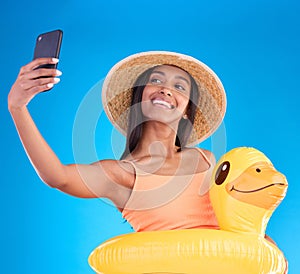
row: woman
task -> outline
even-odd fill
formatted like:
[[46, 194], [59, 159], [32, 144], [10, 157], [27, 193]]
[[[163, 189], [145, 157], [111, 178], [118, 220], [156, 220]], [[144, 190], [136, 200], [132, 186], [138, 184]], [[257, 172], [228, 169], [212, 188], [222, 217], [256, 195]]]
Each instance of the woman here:
[[27, 104], [39, 93], [50, 89], [59, 82], [60, 71], [53, 69], [34, 69], [43, 64], [56, 64], [59, 60], [51, 58], [43, 58], [37, 59], [22, 67], [17, 78], [8, 95], [8, 107], [25, 150], [31, 162], [42, 181], [51, 186], [71, 195], [88, 198], [104, 197], [110, 199], [137, 231], [175, 229], [205, 227], [214, 228], [218, 227], [206, 190], [215, 161], [213, 154], [206, 150], [187, 147], [201, 142], [210, 136], [222, 122], [226, 107], [226, 98], [223, 86], [217, 76], [205, 65], [192, 57], [172, 52], [146, 52], [130, 56], [115, 65], [108, 74], [103, 85], [102, 96], [104, 108], [110, 120], [123, 134], [127, 134], [126, 148], [120, 160], [103, 160], [87, 165], [77, 164], [63, 165], [39, 132], [27, 108]]
[[[160, 198], [154, 196], [148, 201], [147, 208], [154, 207], [157, 211], [159, 206], [165, 204], [181, 193], [192, 180], [194, 174], [202, 175], [201, 181], [194, 188], [194, 196], [199, 197], [199, 190], [202, 182], [213, 166], [214, 158], [210, 152], [198, 149], [186, 148], [186, 144], [197, 143], [212, 134], [222, 120], [225, 110], [225, 94], [221, 83], [213, 72], [198, 60], [184, 55], [168, 52], [147, 52], [128, 57], [114, 66], [108, 75], [103, 87], [103, 103], [108, 116], [120, 131], [126, 130], [130, 103], [132, 96], [132, 87], [138, 96], [133, 98], [132, 103], [127, 144], [122, 160], [103, 160], [87, 165], [75, 164], [63, 165], [43, 138], [34, 123], [26, 106], [34, 96], [51, 88], [58, 83], [61, 72], [55, 69], [34, 69], [43, 64], [56, 64], [58, 60], [51, 58], [42, 58], [34, 60], [22, 68], [8, 96], [8, 107], [17, 129], [23, 145], [32, 164], [43, 182], [66, 193], [79, 197], [105, 197], [113, 201], [125, 216], [128, 212], [124, 212], [125, 206], [134, 195], [139, 195], [140, 191], [133, 191], [138, 173], [142, 171], [155, 175], [170, 176], [169, 184], [164, 183], [166, 189], [161, 189], [164, 194], [160, 194]], [[196, 224], [203, 216], [196, 216], [190, 225], [185, 223], [184, 227], [208, 225], [207, 221], [212, 222], [212, 227], [217, 226], [214, 217], [209, 212], [210, 217], [202, 223]], [[196, 200], [199, 205], [204, 201], [204, 207], [211, 211], [206, 195], [202, 200]], [[190, 180], [185, 179], [185, 184], [179, 183], [172, 185], [172, 181], [184, 181], [178, 179], [181, 175], [188, 176]], [[136, 204], [131, 209], [142, 210], [144, 206]], [[173, 228], [180, 228], [177, 224], [167, 226]], [[131, 224], [138, 230], [137, 225]], [[137, 86], [133, 88], [135, 80]], [[194, 118], [196, 122], [193, 128]], [[150, 197], [152, 191], [148, 191]], [[201, 103], [203, 106], [200, 113]]]
[[199, 61], [186, 55], [164, 52], [147, 52], [130, 56], [117, 64], [113, 67], [106, 78], [103, 88], [103, 104], [106, 112], [112, 123], [123, 133], [127, 135], [127, 144], [120, 163], [129, 163], [135, 175], [134, 183], [129, 186], [131, 190], [130, 198], [125, 200], [120, 209], [125, 217], [136, 231], [172, 229], [202, 227], [218, 228], [207, 194], [199, 195], [200, 189], [206, 189], [214, 163], [214, 157], [211, 152], [199, 149], [187, 148], [187, 145], [195, 144], [211, 135], [223, 119], [226, 105], [226, 100], [223, 86], [217, 77], [209, 68]]

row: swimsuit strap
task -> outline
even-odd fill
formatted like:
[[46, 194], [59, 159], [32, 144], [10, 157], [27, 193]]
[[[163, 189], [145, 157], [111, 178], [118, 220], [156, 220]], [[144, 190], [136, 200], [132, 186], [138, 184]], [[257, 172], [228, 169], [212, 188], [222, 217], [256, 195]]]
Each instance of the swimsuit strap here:
[[200, 152], [200, 153], [208, 164], [209, 164], [209, 168], [211, 168], [212, 164], [208, 157], [207, 156], [203, 151], [201, 148], [197, 147], [193, 148], [195, 149]]

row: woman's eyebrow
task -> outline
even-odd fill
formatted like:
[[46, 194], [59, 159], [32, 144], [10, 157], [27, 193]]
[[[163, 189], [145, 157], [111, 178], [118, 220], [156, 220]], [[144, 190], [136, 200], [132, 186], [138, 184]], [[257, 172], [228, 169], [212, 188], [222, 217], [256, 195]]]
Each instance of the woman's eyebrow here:
[[[175, 78], [185, 81], [186, 83], [190, 85], [190, 81], [184, 77], [179, 75], [176, 75]], [[156, 70], [151, 73], [153, 74], [155, 73], [158, 74], [165, 76], [166, 74], [165, 73], [161, 71], [156, 71]]]
[[154, 71], [150, 74], [158, 73], [156, 74], [160, 74], [164, 76], [165, 76], [165, 73], [161, 71]]
[[190, 85], [190, 81], [184, 77], [180, 76], [175, 76], [175, 78], [180, 79], [184, 81], [188, 84]]

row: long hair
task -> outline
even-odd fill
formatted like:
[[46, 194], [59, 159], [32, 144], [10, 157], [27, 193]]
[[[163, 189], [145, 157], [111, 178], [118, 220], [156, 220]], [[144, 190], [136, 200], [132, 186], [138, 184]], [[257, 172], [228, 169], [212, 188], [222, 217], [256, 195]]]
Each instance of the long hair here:
[[[152, 72], [157, 66], [155, 66], [147, 70], [140, 75], [135, 82], [132, 91], [132, 96], [131, 103], [128, 120], [127, 136], [126, 141], [126, 146], [121, 158], [122, 159], [126, 158], [136, 147], [142, 135], [144, 116], [142, 112], [141, 105], [143, 91], [145, 87], [149, 81], [150, 76]], [[178, 151], [182, 150], [186, 145], [192, 131], [199, 98], [199, 92], [198, 87], [193, 77], [187, 72], [190, 78], [191, 82], [191, 88], [187, 110], [187, 119], [181, 119], [179, 123], [176, 138], [175, 145], [180, 148]]]

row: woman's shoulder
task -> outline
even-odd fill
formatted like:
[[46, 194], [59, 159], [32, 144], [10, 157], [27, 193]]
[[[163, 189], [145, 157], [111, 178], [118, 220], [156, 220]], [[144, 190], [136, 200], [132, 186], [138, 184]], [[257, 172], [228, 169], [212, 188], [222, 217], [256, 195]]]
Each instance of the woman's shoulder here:
[[214, 154], [210, 151], [205, 149], [200, 149], [211, 163], [214, 165], [215, 165], [216, 161]]
[[195, 151], [195, 150], [200, 152], [203, 156], [203, 154], [208, 158], [215, 158], [214, 154], [209, 150], [203, 148], [197, 147], [188, 147], [190, 148], [185, 148], [184, 151], [190, 151], [188, 152], [194, 151]]
[[[192, 148], [187, 148], [183, 151], [185, 151], [193, 157], [196, 155], [206, 161], [213, 166], [215, 165], [216, 161], [214, 154], [209, 150], [197, 147], [190, 147]], [[202, 161], [198, 162], [201, 163]]]
[[110, 179], [110, 180], [126, 187], [130, 188], [133, 186], [135, 178], [135, 169], [133, 165], [132, 165], [130, 161], [124, 160], [104, 159], [106, 160], [101, 160], [94, 163], [92, 164], [99, 166], [103, 171]]

